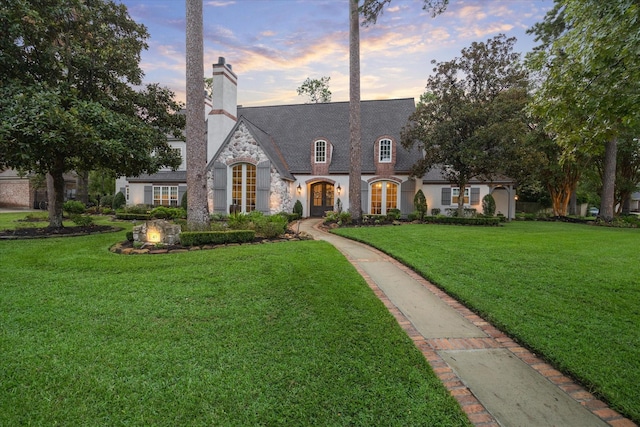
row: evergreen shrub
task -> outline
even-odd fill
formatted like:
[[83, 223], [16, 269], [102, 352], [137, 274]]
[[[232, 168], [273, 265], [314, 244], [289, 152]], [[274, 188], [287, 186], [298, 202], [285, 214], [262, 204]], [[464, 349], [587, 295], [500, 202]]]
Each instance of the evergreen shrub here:
[[210, 231], [204, 232], [200, 231], [192, 232], [182, 232], [180, 235], [180, 241], [183, 246], [193, 246], [209, 244], [219, 244], [242, 243], [246, 243], [255, 240], [255, 230], [230, 230], [228, 231]]
[[67, 212], [70, 215], [77, 215], [82, 214], [86, 211], [86, 207], [85, 206], [82, 202], [74, 200], [69, 200], [63, 203], [63, 211]]
[[120, 209], [124, 206], [126, 205], [126, 200], [125, 196], [122, 192], [118, 192], [113, 198], [112, 205], [111, 205], [114, 210]]

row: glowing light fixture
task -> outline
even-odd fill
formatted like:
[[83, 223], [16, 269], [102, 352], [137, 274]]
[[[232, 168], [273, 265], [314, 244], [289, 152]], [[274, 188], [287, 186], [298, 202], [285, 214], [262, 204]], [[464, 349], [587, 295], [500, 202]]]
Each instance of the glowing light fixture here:
[[336, 190], [338, 195], [342, 194], [341, 193], [341, 187], [339, 183], [338, 184]]
[[298, 184], [297, 189], [297, 194], [300, 195], [301, 193], [301, 191], [302, 189], [300, 184]]

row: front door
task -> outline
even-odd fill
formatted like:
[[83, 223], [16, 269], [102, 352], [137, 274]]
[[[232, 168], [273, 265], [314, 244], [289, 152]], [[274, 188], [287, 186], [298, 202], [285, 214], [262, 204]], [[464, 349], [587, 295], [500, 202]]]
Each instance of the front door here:
[[310, 193], [312, 198], [311, 199], [310, 216], [315, 217], [322, 217], [326, 211], [333, 211], [334, 207], [334, 185], [326, 182], [317, 182], [319, 183], [312, 184]]

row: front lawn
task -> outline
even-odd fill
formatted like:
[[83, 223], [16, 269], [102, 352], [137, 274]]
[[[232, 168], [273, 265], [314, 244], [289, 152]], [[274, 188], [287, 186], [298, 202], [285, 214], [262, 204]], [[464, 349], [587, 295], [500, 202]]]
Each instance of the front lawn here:
[[290, 425], [380, 425], [467, 426], [469, 421], [433, 373], [423, 357], [360, 276], [336, 249], [319, 240], [242, 246], [177, 254], [125, 256], [108, 252], [109, 245], [125, 239], [125, 232], [88, 236], [0, 242], [0, 374], [0, 425], [187, 425], [191, 426]]
[[639, 422], [640, 415], [640, 230], [598, 227], [574, 224], [543, 222], [513, 222], [501, 227], [470, 227], [431, 225], [407, 225], [391, 227], [340, 228], [335, 233], [366, 242], [385, 251], [411, 267], [565, 372], [579, 379], [593, 392], [607, 400], [613, 408]]

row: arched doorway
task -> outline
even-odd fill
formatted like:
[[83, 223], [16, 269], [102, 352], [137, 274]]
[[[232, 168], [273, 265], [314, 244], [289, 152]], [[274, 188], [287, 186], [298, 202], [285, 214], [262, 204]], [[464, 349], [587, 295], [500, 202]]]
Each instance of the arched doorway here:
[[310, 191], [311, 198], [310, 203], [310, 216], [315, 217], [322, 217], [326, 211], [332, 211], [334, 208], [334, 184], [327, 182], [318, 182], [310, 185]]

